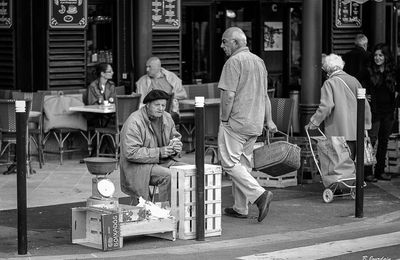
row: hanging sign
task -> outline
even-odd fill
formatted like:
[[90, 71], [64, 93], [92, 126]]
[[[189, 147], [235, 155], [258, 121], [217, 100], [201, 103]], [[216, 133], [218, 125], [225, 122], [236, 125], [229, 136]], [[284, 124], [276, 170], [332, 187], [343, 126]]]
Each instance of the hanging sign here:
[[49, 0], [49, 26], [52, 28], [84, 28], [87, 24], [87, 0]]
[[360, 28], [362, 24], [361, 5], [361, 4], [354, 1], [338, 0], [336, 0], [335, 20], [335, 24], [337, 28]]
[[12, 0], [0, 0], [0, 28], [10, 28], [12, 25]]
[[152, 29], [180, 29], [180, 0], [152, 0]]

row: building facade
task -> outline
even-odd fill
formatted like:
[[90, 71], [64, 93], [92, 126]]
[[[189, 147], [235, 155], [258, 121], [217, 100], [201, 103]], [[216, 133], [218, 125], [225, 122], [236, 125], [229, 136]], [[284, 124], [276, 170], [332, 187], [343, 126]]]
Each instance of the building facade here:
[[160, 56], [164, 67], [177, 73], [185, 84], [218, 81], [225, 59], [224, 54], [220, 47], [220, 39], [225, 29], [231, 26], [241, 27], [247, 35], [249, 48], [265, 60], [270, 77], [270, 87], [275, 88], [277, 97], [287, 97], [292, 89], [302, 92], [301, 103], [314, 105], [318, 102], [320, 82], [320, 53], [344, 53], [352, 48], [354, 36], [358, 33], [365, 33], [370, 40], [370, 47], [379, 42], [388, 42], [398, 58], [399, 2], [388, 0], [288, 0], [282, 1], [264, 0], [79, 0], [0, 0], [0, 88], [33, 91], [41, 89], [85, 88], [93, 78], [93, 69], [98, 62], [111, 62], [114, 69], [114, 81], [119, 85], [125, 85], [134, 92], [134, 83], [145, 71], [145, 60], [152, 55]]

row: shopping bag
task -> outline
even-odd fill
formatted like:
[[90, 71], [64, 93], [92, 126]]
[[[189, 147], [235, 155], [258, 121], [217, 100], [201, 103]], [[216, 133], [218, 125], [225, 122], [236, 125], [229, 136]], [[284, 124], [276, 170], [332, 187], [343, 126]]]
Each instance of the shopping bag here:
[[87, 121], [82, 114], [83, 113], [77, 112], [69, 111], [69, 107], [74, 106], [84, 106], [82, 94], [63, 94], [61, 93], [56, 95], [46, 95], [44, 98], [44, 111], [45, 115], [44, 120], [44, 131], [45, 133], [54, 128], [62, 128], [79, 129], [85, 131], [87, 130]]
[[376, 159], [374, 147], [373, 147], [369, 136], [367, 131], [365, 131], [364, 144], [364, 165], [370, 166], [376, 164], [377, 160]]
[[343, 136], [333, 136], [329, 137], [323, 136], [326, 138], [317, 138], [317, 147], [320, 164], [320, 172], [323, 183], [325, 187], [327, 187], [341, 179], [355, 178], [355, 165], [354, 161], [350, 158], [350, 150]]

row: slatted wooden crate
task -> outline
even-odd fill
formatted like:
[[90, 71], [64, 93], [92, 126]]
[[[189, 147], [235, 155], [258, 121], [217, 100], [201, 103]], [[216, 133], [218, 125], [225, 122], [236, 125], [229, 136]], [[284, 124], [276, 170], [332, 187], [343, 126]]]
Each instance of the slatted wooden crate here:
[[385, 171], [388, 172], [399, 172], [400, 170], [400, 135], [396, 134], [394, 134], [389, 137], [387, 150], [386, 159], [386, 167]]
[[297, 171], [294, 171], [277, 177], [271, 176], [265, 173], [258, 171], [252, 171], [252, 175], [257, 181], [260, 185], [264, 187], [268, 187], [283, 188], [291, 186], [297, 186]]
[[[171, 167], [171, 209], [172, 215], [174, 215], [178, 222], [178, 238], [183, 239], [192, 239], [196, 237], [196, 169], [195, 165], [183, 165]], [[221, 166], [215, 165], [205, 164], [205, 182], [204, 180], [205, 188], [204, 194], [205, 202], [205, 237], [217, 236], [221, 235], [221, 195], [222, 171]]]
[[118, 249], [123, 247], [123, 238], [132, 236], [145, 235], [159, 237], [175, 241], [176, 237], [176, 220], [173, 216], [166, 218], [149, 219], [142, 217], [144, 208], [126, 205], [121, 205], [117, 208], [112, 210], [103, 208], [91, 207], [84, 207], [72, 208], [72, 230], [71, 235], [72, 239], [72, 243], [100, 249], [106, 251]]

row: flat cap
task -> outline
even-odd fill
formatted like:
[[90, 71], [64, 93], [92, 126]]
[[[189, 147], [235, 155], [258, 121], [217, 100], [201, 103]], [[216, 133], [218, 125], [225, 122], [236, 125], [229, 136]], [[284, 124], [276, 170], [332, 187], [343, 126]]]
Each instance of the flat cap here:
[[144, 105], [145, 104], [152, 101], [162, 99], [169, 100], [170, 96], [164, 91], [163, 90], [153, 89], [155, 90], [151, 90], [145, 97], [143, 101]]

